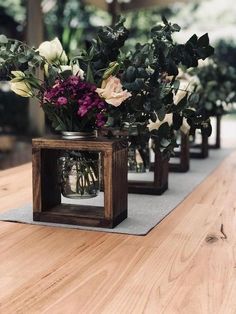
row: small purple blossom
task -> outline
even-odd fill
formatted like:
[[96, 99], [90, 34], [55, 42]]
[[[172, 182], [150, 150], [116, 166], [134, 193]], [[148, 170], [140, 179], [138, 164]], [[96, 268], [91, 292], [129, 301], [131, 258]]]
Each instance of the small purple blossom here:
[[78, 114], [81, 118], [82, 117], [86, 115], [88, 111], [88, 108], [84, 105], [83, 105], [79, 107]]
[[104, 113], [98, 113], [96, 117], [97, 118], [96, 123], [97, 127], [99, 127], [99, 128], [105, 125], [106, 121], [106, 117], [105, 117]]
[[58, 105], [62, 106], [67, 104], [67, 102], [68, 102], [66, 97], [61, 97], [63, 96], [59, 97], [57, 101]]

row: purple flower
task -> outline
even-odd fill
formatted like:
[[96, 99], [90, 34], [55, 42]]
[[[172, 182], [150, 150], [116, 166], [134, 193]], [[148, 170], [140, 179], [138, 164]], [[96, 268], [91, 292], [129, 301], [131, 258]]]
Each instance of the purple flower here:
[[74, 120], [74, 124], [79, 130], [80, 125], [84, 128], [93, 128], [100, 127], [104, 125], [106, 121], [106, 117], [105, 117], [108, 104], [100, 97], [96, 91], [97, 88], [96, 85], [85, 81], [82, 81], [80, 77], [73, 75], [65, 79], [60, 79], [56, 80], [54, 85], [46, 90], [43, 96], [43, 102], [49, 104], [52, 108], [55, 107], [56, 113], [61, 114], [60, 118], [63, 120], [65, 111], [58, 111], [56, 108], [58, 107], [67, 105], [67, 112], [69, 111]]
[[98, 113], [96, 117], [97, 118], [96, 123], [97, 127], [103, 127], [101, 126], [105, 125], [106, 121], [106, 118], [104, 114], [102, 113]]
[[82, 105], [83, 106], [80, 106], [78, 111], [78, 115], [81, 117], [85, 116], [87, 114], [88, 110], [86, 106]]
[[62, 106], [67, 104], [68, 100], [67, 102], [67, 98], [63, 97], [59, 97], [57, 101], [58, 105]]

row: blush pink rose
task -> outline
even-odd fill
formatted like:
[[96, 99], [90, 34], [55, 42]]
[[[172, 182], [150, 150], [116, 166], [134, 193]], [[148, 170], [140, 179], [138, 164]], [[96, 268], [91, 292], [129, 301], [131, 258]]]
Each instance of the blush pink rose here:
[[96, 91], [99, 95], [102, 98], [109, 104], [110, 104], [116, 107], [120, 106], [125, 100], [132, 96], [127, 90], [123, 90], [123, 87], [119, 79], [111, 75], [108, 79], [103, 81], [101, 88], [97, 88]]

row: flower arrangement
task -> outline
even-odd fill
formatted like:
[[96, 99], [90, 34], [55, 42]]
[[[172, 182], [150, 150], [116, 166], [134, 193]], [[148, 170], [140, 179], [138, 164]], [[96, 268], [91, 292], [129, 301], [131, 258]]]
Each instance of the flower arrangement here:
[[[145, 137], [145, 141], [151, 137], [155, 139], [156, 147], [170, 153], [176, 145], [174, 131], [181, 128], [190, 129], [193, 133], [196, 128], [210, 129], [209, 124], [202, 115], [192, 108], [197, 96], [187, 92], [181, 97], [177, 97], [177, 93], [180, 87], [180, 82], [177, 78], [180, 64], [186, 68], [197, 67], [199, 60], [204, 59], [213, 53], [213, 49], [210, 45], [207, 33], [199, 38], [195, 34], [184, 44], [177, 44], [173, 41], [172, 34], [181, 30], [177, 24], [171, 24], [163, 17], [163, 25], [157, 25], [151, 31], [150, 39], [145, 45], [138, 44], [127, 54], [123, 54], [121, 50], [124, 45], [129, 33], [125, 27], [122, 19], [113, 27], [102, 27], [97, 34], [97, 39], [92, 42], [89, 50], [80, 52], [80, 54], [69, 61], [61, 44], [58, 39], [42, 43], [38, 49], [32, 49], [21, 43], [8, 39], [4, 35], [0, 35], [0, 76], [11, 77], [11, 88], [17, 93], [24, 97], [37, 97], [40, 101], [42, 107], [51, 122], [54, 129], [58, 131], [85, 131], [97, 129], [105, 125], [135, 130], [139, 137]], [[44, 71], [44, 80], [39, 79], [38, 68]]]
[[[119, 65], [117, 59], [119, 55], [119, 51], [124, 43], [128, 33], [122, 23], [118, 23], [114, 28], [107, 27], [100, 30], [97, 38], [88, 51], [82, 51], [80, 55], [69, 61], [67, 56], [60, 42], [57, 38], [51, 41], [44, 42], [36, 49], [30, 47], [18, 41], [9, 39], [2, 35], [0, 37], [0, 72], [1, 76], [10, 79], [10, 86], [12, 91], [23, 97], [36, 97], [40, 102], [42, 108], [56, 131], [90, 131], [102, 127], [106, 122], [109, 109], [113, 106], [115, 107], [119, 106], [132, 95], [128, 91], [123, 89], [120, 79], [113, 75]], [[41, 70], [43, 73], [43, 80], [40, 72]]]

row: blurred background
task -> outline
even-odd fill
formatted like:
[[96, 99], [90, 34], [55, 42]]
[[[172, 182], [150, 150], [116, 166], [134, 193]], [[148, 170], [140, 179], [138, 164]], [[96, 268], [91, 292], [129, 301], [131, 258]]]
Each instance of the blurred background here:
[[[162, 14], [171, 22], [181, 25], [182, 31], [176, 35], [176, 41], [182, 42], [195, 33], [200, 36], [208, 31], [211, 43], [215, 48], [215, 57], [218, 62], [222, 62], [225, 72], [230, 67], [236, 68], [236, 6], [233, 0], [205, 0], [200, 1], [188, 0], [182, 1], [166, 0], [58, 0], [0, 0], [0, 33], [26, 42], [36, 47], [43, 41], [58, 37], [62, 43], [67, 55], [75, 55], [77, 50], [86, 47], [94, 36], [98, 27], [113, 24], [117, 16], [121, 14], [126, 17], [126, 25], [131, 31], [130, 38], [126, 46], [127, 50], [137, 42], [145, 42], [151, 28], [161, 21]], [[10, 91], [8, 83], [0, 80], [0, 170], [15, 166], [31, 160], [31, 138], [45, 133], [46, 125], [44, 115], [38, 104], [33, 101], [19, 97]], [[229, 120], [231, 126], [234, 119], [232, 114]], [[230, 113], [234, 113], [234, 109], [231, 105]]]

